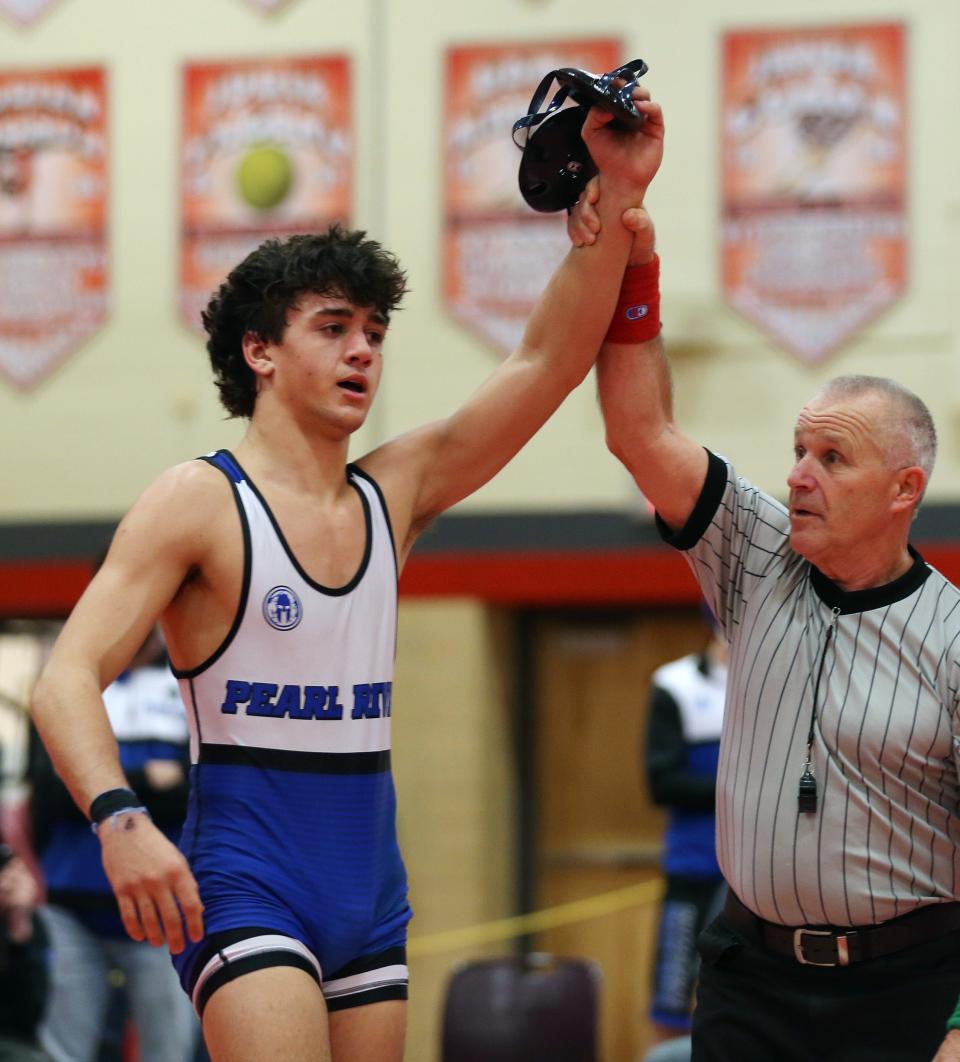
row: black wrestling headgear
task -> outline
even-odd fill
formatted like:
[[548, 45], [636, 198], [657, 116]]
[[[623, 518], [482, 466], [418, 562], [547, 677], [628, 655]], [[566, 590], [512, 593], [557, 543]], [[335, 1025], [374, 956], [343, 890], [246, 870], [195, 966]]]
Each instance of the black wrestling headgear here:
[[[637, 59], [601, 76], [575, 68], [561, 68], [550, 72], [542, 80], [532, 98], [527, 114], [513, 124], [513, 140], [523, 152], [519, 174], [520, 190], [526, 202], [538, 212], [552, 212], [569, 208], [575, 203], [584, 186], [597, 171], [580, 132], [590, 106], [599, 106], [615, 115], [612, 127], [635, 131], [644, 122], [644, 116], [636, 108], [632, 98], [634, 84], [648, 69], [643, 60]], [[538, 113], [555, 78], [559, 87], [545, 111]], [[579, 106], [558, 110], [569, 97]], [[518, 141], [517, 133], [526, 130], [524, 142]], [[623, 78], [626, 84], [614, 87], [614, 80]]]

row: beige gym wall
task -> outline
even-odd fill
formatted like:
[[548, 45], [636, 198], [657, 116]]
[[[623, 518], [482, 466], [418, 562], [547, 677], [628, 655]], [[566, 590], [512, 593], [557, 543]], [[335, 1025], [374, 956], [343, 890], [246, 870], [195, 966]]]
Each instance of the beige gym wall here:
[[[510, 698], [511, 651], [508, 619], [468, 600], [445, 600], [404, 605], [401, 609], [394, 726], [394, 768], [398, 793], [398, 833], [407, 866], [414, 917], [410, 927], [411, 951], [409, 962], [412, 985], [406, 1058], [412, 1062], [432, 1062], [437, 1048], [446, 980], [457, 963], [509, 952], [511, 944], [447, 948], [437, 935], [514, 915], [516, 899], [516, 771]], [[415, 950], [420, 937], [441, 948], [419, 956]]]
[[[412, 293], [389, 338], [387, 376], [371, 423], [356, 441], [358, 454], [382, 438], [449, 411], [493, 368], [496, 358], [447, 316], [439, 299], [441, 89], [445, 48], [473, 41], [618, 34], [628, 55], [642, 54], [653, 68], [646, 79], [667, 110], [667, 159], [648, 199], [657, 222], [663, 265], [665, 333], [675, 362], [678, 416], [689, 432], [735, 459], [752, 478], [777, 490], [789, 465], [790, 429], [798, 404], [823, 378], [846, 370], [894, 374], [929, 399], [945, 443], [930, 497], [953, 498], [960, 494], [960, 456], [957, 449], [957, 314], [953, 274], [960, 217], [956, 178], [959, 148], [943, 122], [960, 96], [954, 45], [960, 34], [960, 8], [946, 0], [917, 0], [901, 5], [864, 0], [792, 2], [674, 0], [668, 12], [615, 0], [598, 9], [570, 0], [491, 0], [483, 4], [435, 4], [427, 0], [293, 0], [269, 17], [244, 0], [138, 0], [61, 0], [34, 27], [20, 28], [0, 17], [0, 68], [105, 64], [110, 76], [112, 310], [107, 325], [54, 375], [25, 395], [0, 382], [0, 445], [5, 458], [0, 520], [114, 516], [164, 466], [237, 439], [240, 425], [223, 421], [208, 379], [202, 344], [179, 323], [176, 310], [178, 125], [181, 64], [187, 59], [343, 51], [355, 59], [357, 155], [356, 220], [398, 252], [411, 273]], [[909, 25], [911, 262], [909, 293], [848, 348], [817, 370], [803, 367], [721, 303], [717, 286], [717, 111], [719, 35], [731, 27], [893, 19]], [[633, 501], [627, 478], [606, 454], [589, 381], [502, 475], [463, 506], [475, 510], [611, 507]]]

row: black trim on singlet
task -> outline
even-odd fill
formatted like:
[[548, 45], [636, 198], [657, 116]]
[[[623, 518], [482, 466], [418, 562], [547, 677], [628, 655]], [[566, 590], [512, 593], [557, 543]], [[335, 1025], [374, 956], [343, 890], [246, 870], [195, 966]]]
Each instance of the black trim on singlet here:
[[192, 995], [198, 978], [213, 955], [230, 945], [246, 939], [266, 935], [290, 936], [287, 932], [276, 928], [260, 926], [244, 926], [210, 933], [204, 937], [190, 964], [185, 980], [187, 992]]
[[192, 866], [196, 854], [196, 850], [201, 834], [201, 825], [204, 810], [202, 799], [203, 788], [200, 782], [199, 774], [201, 770], [199, 763], [199, 752], [203, 744], [201, 718], [197, 702], [194, 682], [193, 678], [188, 678], [191, 705], [196, 725], [196, 732], [198, 756], [197, 762], [191, 765], [191, 770], [196, 773], [191, 776], [190, 781], [188, 800], [188, 811], [190, 801], [194, 802], [195, 812], [195, 819], [193, 833], [193, 842], [189, 853], [184, 853]]
[[195, 1006], [198, 1016], [202, 1019], [204, 1009], [213, 993], [225, 984], [244, 975], [264, 969], [285, 966], [301, 969], [312, 977], [319, 986], [320, 984], [316, 969], [308, 959], [296, 952], [283, 949], [278, 949], [227, 961], [207, 978], [195, 1001]]
[[229, 483], [240, 519], [243, 543], [243, 568], [241, 593], [233, 622], [220, 646], [200, 664], [192, 668], [180, 670], [170, 662], [171, 673], [178, 679], [192, 679], [208, 669], [226, 652], [239, 630], [247, 607], [251, 579], [252, 559], [251, 533], [235, 479], [230, 470], [217, 463], [216, 458], [222, 454], [235, 465], [231, 455], [226, 451], [217, 451], [217, 453], [199, 458], [221, 472]]
[[358, 570], [347, 583], [339, 587], [328, 587], [312, 579], [304, 569], [290, 547], [272, 510], [262, 494], [233, 455], [228, 451], [219, 451], [226, 454], [240, 472], [249, 487], [261, 504], [274, 530], [281, 545], [300, 577], [312, 588], [318, 592], [328, 596], [342, 596], [352, 591], [360, 583], [367, 569], [372, 552], [373, 540], [372, 520], [369, 502], [361, 488], [347, 478], [347, 483], [357, 494], [361, 502], [365, 525], [365, 548]]
[[192, 708], [196, 725], [197, 745], [198, 749], [203, 743], [201, 719], [201, 715], [197, 703], [194, 681], [192, 677], [187, 679], [189, 688]]
[[686, 523], [681, 529], [674, 531], [662, 519], [658, 513], [655, 514], [656, 526], [664, 542], [676, 549], [683, 551], [693, 548], [700, 540], [710, 525], [722, 501], [728, 479], [727, 466], [723, 459], [705, 449], [708, 457], [708, 468], [702, 489], [693, 510]]
[[838, 609], [841, 615], [864, 612], [888, 606], [908, 597], [921, 587], [932, 571], [917, 550], [908, 544], [908, 550], [913, 562], [910, 568], [894, 581], [881, 586], [852, 591], [843, 590], [812, 565], [810, 573], [811, 585], [821, 601], [829, 607]]
[[399, 581], [399, 563], [396, 543], [389, 511], [384, 495], [375, 479], [355, 464], [348, 464], [347, 471], [365, 480], [374, 490], [380, 503], [387, 527], [392, 549], [396, 576]]
[[367, 988], [361, 988], [352, 993], [330, 997], [325, 997], [326, 1008], [329, 1013], [385, 1001], [408, 999], [409, 990], [407, 982], [397, 982], [384, 986]]
[[340, 775], [384, 773], [390, 770], [391, 760], [390, 750], [345, 753], [315, 752], [295, 750], [284, 750], [240, 745], [205, 743], [200, 746], [198, 764], [207, 764], [244, 766], [291, 772]]
[[[213, 993], [224, 984], [239, 977], [261, 969], [288, 966], [304, 970], [322, 989], [323, 985], [315, 966], [304, 956], [294, 951], [279, 949], [237, 959], [229, 959], [221, 953], [230, 945], [265, 935], [291, 936], [284, 931], [273, 928], [248, 926], [212, 933], [205, 938], [192, 963], [187, 982], [188, 992], [192, 995], [197, 979], [214, 955], [220, 953], [223, 965], [211, 974], [198, 994], [195, 1005], [200, 1016]], [[407, 1000], [409, 991], [407, 981], [395, 981], [388, 984], [376, 984], [327, 999], [327, 1010], [341, 1010], [387, 1000]], [[406, 965], [406, 950], [402, 945], [353, 961], [324, 980], [330, 981], [392, 965]]]

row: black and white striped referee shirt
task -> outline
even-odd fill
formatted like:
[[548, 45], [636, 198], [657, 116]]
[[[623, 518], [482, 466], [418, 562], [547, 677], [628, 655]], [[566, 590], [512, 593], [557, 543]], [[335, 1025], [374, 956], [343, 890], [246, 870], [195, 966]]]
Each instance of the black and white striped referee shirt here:
[[[685, 552], [707, 600], [732, 644], [717, 789], [717, 853], [724, 876], [738, 897], [762, 919], [786, 925], [862, 925], [881, 922], [935, 901], [960, 900], [960, 783], [958, 777], [960, 658], [960, 591], [911, 549], [915, 564], [899, 579], [882, 587], [846, 593], [789, 548], [789, 517], [784, 506], [737, 475], [724, 460], [711, 453], [704, 489], [686, 526], [674, 534], [661, 523], [664, 539]], [[813, 709], [814, 684], [823, 655], [811, 762], [820, 795], [815, 813], [800, 813], [797, 796]]]

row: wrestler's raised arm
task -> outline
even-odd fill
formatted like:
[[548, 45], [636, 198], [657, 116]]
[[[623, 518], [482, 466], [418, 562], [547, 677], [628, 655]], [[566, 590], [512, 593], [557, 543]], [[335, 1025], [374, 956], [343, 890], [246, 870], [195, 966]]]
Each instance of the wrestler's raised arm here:
[[[608, 448], [624, 465], [664, 521], [674, 530], [681, 528], [689, 518], [703, 486], [707, 468], [706, 451], [677, 427], [673, 415], [671, 375], [660, 332], [649, 338], [631, 340], [629, 327], [620, 330], [616, 341], [605, 341], [597, 362], [598, 389]], [[592, 181], [569, 218], [568, 229], [574, 246], [587, 247], [602, 239], [610, 212], [602, 210], [605, 191], [601, 183]], [[659, 264], [655, 254], [654, 228], [648, 212], [643, 207], [626, 210], [621, 220], [634, 233], [625, 287], [630, 283], [630, 273], [643, 271], [651, 285], [657, 281]]]
[[582, 133], [599, 170], [603, 196], [599, 211], [605, 223], [605, 233], [589, 246], [572, 249], [554, 274], [533, 311], [521, 343], [466, 402], [447, 419], [435, 422], [388, 442], [360, 462], [384, 487], [394, 518], [401, 555], [405, 556], [417, 534], [437, 515], [480, 487], [512, 458], [583, 379], [594, 361], [612, 313], [631, 244], [631, 234], [618, 222], [623, 211], [639, 203], [662, 158], [663, 124], [660, 106], [649, 100], [647, 90], [635, 89], [635, 100], [647, 119], [638, 133], [622, 133], [609, 128], [610, 114], [593, 108], [589, 113]]

